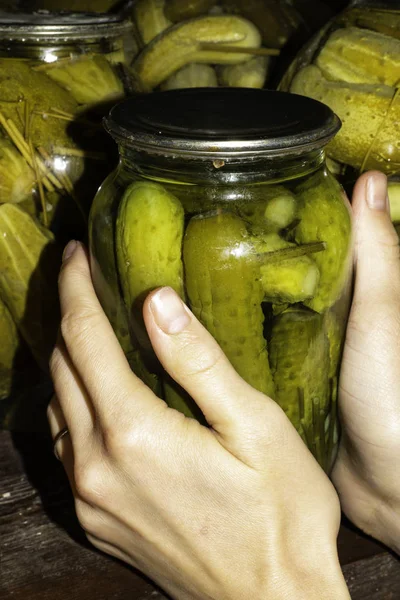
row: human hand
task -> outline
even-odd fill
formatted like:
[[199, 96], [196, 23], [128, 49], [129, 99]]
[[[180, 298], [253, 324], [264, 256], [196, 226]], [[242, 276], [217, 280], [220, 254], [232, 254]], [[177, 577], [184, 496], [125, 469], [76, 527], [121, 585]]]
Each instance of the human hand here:
[[333, 473], [333, 480], [338, 490], [343, 510], [356, 525], [400, 553], [400, 304], [400, 258], [398, 238], [390, 219], [386, 177], [377, 171], [361, 176], [354, 190], [353, 205], [355, 235], [356, 271], [354, 297], [348, 325], [341, 372], [339, 402], [343, 433], [338, 456]]
[[166, 288], [152, 293], [145, 304], [144, 318], [152, 344], [164, 368], [196, 401], [208, 421], [210, 429], [166, 406], [133, 374], [95, 295], [85, 252], [80, 244], [68, 248], [60, 277], [63, 341], [57, 345], [50, 364], [57, 398], [48, 409], [53, 438], [66, 424], [70, 433], [60, 441], [57, 448], [72, 485], [78, 518], [94, 546], [140, 569], [175, 598], [202, 600], [269, 599], [274, 600], [336, 600], [350, 598], [337, 560], [336, 541], [340, 519], [339, 501], [331, 484], [277, 404], [245, 383], [236, 373], [210, 334], [205, 330], [172, 290]]

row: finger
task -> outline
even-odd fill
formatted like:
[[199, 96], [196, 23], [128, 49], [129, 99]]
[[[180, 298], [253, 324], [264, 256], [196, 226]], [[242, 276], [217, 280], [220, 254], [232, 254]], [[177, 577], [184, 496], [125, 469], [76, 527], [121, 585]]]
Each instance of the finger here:
[[61, 329], [68, 353], [77, 372], [92, 401], [95, 414], [105, 424], [112, 422], [129, 412], [130, 418], [134, 418], [136, 413], [148, 412], [152, 407], [159, 407], [160, 401], [132, 372], [110, 324], [97, 298], [92, 282], [88, 260], [82, 245], [72, 241], [65, 251], [59, 282], [59, 287], [62, 317]]
[[373, 171], [365, 174], [358, 180], [353, 195], [353, 205], [355, 237], [356, 274], [355, 291], [354, 299], [356, 304], [361, 303], [364, 307], [368, 305], [376, 309], [382, 301], [383, 305], [391, 300], [394, 296], [398, 298], [400, 290], [400, 268], [398, 237], [390, 219], [390, 215], [386, 176], [379, 172]]
[[214, 339], [183, 303], [177, 294], [170, 288], [163, 288], [154, 292], [147, 298], [144, 309], [144, 318], [154, 350], [164, 367], [173, 378], [178, 383], [190, 394], [204, 414], [209, 424], [220, 433], [232, 433], [232, 427], [239, 424], [243, 426], [250, 418], [254, 426], [254, 413], [260, 408], [265, 408], [266, 403], [276, 404], [261, 394], [257, 394], [236, 372]]
[[87, 438], [93, 430], [94, 424], [94, 418], [92, 405], [80, 378], [70, 359], [64, 342], [60, 335], [52, 355], [50, 362], [50, 369], [57, 398], [69, 427], [72, 438], [76, 441], [77, 447], [81, 446], [83, 440]]
[[[75, 489], [74, 478], [74, 456], [71, 435], [67, 434], [60, 439], [54, 449], [56, 455], [62, 463], [65, 469], [72, 488]], [[57, 435], [66, 427], [68, 427], [63, 412], [56, 395], [54, 395], [49, 405], [47, 413], [51, 433], [53, 441], [55, 440]]]

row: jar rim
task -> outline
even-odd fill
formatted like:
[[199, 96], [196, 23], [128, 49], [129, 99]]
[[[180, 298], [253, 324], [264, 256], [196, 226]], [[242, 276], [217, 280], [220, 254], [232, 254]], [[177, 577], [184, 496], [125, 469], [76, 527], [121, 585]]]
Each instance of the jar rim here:
[[[149, 153], [202, 158], [206, 159], [245, 156], [283, 157], [301, 154], [323, 148], [341, 128], [341, 121], [329, 107], [313, 99], [284, 92], [243, 88], [196, 88], [155, 92], [128, 99], [116, 105], [104, 121], [105, 128], [116, 141]], [[198, 111], [185, 110], [185, 103], [198, 102]], [[242, 110], [247, 110], [247, 119]], [[262, 111], [266, 113], [263, 122]]]
[[132, 24], [129, 18], [122, 14], [108, 14], [61, 12], [53, 12], [41, 10], [30, 13], [15, 13], [0, 12], [0, 40], [15, 41], [44, 41], [50, 39], [56, 41], [71, 41], [85, 39], [109, 38], [125, 34], [132, 30]]

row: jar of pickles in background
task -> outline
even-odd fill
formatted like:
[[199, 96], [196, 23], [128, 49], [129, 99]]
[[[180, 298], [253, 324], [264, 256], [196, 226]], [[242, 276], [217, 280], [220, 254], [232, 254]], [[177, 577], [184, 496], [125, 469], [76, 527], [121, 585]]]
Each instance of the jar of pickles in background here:
[[37, 413], [36, 396], [41, 396], [36, 387], [43, 380], [38, 368], [46, 371], [58, 324], [57, 274], [60, 262], [60, 249], [68, 239], [85, 237], [87, 228], [87, 219], [91, 202], [104, 175], [115, 167], [118, 157], [101, 124], [102, 118], [114, 103], [122, 99], [130, 86], [126, 65], [133, 59], [127, 53], [126, 39], [132, 37], [131, 23], [117, 16], [55, 15], [45, 13], [10, 15], [2, 13], [0, 17], [0, 329], [2, 340], [0, 356], [0, 424], [18, 428], [21, 422], [31, 426]]
[[133, 17], [142, 49], [133, 65], [136, 76], [137, 91], [148, 92], [157, 89], [167, 90], [194, 87], [212, 87], [221, 86], [263, 88], [274, 72], [277, 58], [286, 47], [289, 54], [307, 40], [313, 32], [334, 15], [334, 11], [322, 0], [136, 0], [133, 4]]
[[96, 291], [134, 372], [172, 407], [201, 420], [202, 415], [187, 394], [163, 371], [154, 354], [143, 323], [142, 308], [147, 294], [158, 286], [172, 286], [219, 343], [234, 367], [249, 384], [277, 400], [322, 466], [329, 471], [337, 441], [336, 416], [339, 366], [349, 304], [352, 244], [351, 221], [348, 203], [339, 184], [326, 168], [324, 149], [341, 125], [329, 108], [312, 100], [285, 93], [247, 89], [204, 89], [157, 92], [128, 100], [112, 108], [106, 127], [119, 146], [120, 165], [101, 186], [90, 211], [89, 232], [92, 270]]
[[341, 131], [328, 146], [327, 151], [329, 157], [338, 163], [335, 168], [339, 174], [346, 165], [357, 173], [372, 169], [378, 169], [389, 175], [400, 174], [400, 98], [399, 94], [400, 72], [400, 1], [358, 0], [320, 32], [300, 53], [282, 80], [280, 89], [307, 96], [325, 103], [339, 116], [343, 124]]

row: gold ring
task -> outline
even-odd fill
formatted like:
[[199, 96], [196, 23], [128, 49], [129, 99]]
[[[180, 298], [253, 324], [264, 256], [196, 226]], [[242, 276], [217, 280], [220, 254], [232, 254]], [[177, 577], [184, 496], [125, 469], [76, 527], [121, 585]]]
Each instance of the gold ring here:
[[69, 435], [69, 431], [67, 427], [64, 427], [64, 428], [60, 430], [58, 434], [56, 436], [53, 442], [53, 449], [55, 457], [60, 461], [61, 461], [61, 459], [57, 450], [57, 445], [68, 433]]

